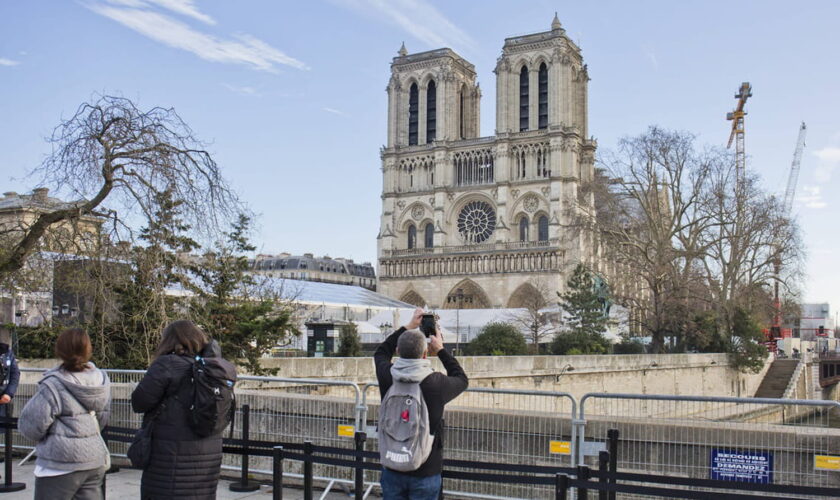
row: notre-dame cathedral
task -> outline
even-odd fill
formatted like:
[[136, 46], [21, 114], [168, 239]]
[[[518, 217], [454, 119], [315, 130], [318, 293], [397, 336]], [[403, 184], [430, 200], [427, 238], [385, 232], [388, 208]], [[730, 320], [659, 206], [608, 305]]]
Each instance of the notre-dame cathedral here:
[[392, 63], [388, 94], [387, 144], [381, 151], [383, 182], [381, 225], [378, 240], [380, 292], [406, 302], [438, 308], [475, 308], [522, 307], [524, 298], [539, 288], [550, 299], [561, 290], [577, 262], [595, 263], [592, 239], [575, 222], [579, 213], [593, 211], [592, 197], [579, 188], [593, 177], [596, 142], [588, 137], [587, 104], [588, 73], [578, 46], [569, 38], [555, 15], [549, 31], [506, 39], [496, 66], [496, 136], [479, 137], [480, 91], [473, 65], [448, 48], [410, 54], [402, 47]]

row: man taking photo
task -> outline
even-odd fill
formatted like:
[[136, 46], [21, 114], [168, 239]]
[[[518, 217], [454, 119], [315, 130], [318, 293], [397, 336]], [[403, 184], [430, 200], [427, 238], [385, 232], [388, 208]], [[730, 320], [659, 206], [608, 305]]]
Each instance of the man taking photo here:
[[[468, 378], [455, 358], [444, 348], [442, 335], [436, 321], [428, 336], [419, 330], [424, 312], [418, 307], [407, 325], [394, 332], [377, 349], [374, 358], [382, 402], [379, 413], [379, 447], [383, 469], [380, 482], [385, 500], [433, 500], [439, 498], [442, 483], [443, 415], [444, 406], [467, 388]], [[438, 356], [447, 373], [434, 372], [426, 355]], [[398, 359], [392, 365], [392, 358], [396, 352]]]

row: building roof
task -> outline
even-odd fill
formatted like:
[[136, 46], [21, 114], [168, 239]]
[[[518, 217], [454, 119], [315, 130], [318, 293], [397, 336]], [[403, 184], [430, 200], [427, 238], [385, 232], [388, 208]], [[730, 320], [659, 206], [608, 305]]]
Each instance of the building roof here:
[[328, 256], [316, 257], [309, 253], [299, 256], [295, 256], [288, 254], [282, 254], [275, 256], [269, 256], [261, 255], [250, 261], [252, 269], [257, 271], [282, 270], [307, 270], [329, 272], [340, 274], [346, 274], [354, 276], [375, 278], [375, 271], [372, 265], [368, 262], [357, 264], [352, 259], [332, 258]]
[[31, 194], [19, 194], [15, 192], [5, 192], [0, 200], [0, 211], [27, 209], [44, 209], [53, 210], [71, 205], [71, 204], [57, 198], [48, 196], [49, 188], [35, 188]]
[[286, 298], [301, 303], [342, 305], [391, 308], [411, 308], [411, 305], [388, 297], [359, 286], [277, 278], [269, 278], [269, 282], [273, 283], [276, 288], [282, 291], [282, 295]]

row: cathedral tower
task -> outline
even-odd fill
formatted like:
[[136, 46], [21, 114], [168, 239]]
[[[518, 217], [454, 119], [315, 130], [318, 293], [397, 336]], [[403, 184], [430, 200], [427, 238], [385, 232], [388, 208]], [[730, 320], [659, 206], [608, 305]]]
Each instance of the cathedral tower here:
[[378, 242], [380, 291], [402, 301], [438, 308], [520, 307], [524, 297], [539, 288], [554, 297], [554, 291], [562, 291], [567, 277], [577, 262], [594, 260], [591, 239], [573, 223], [578, 212], [592, 210], [592, 197], [578, 192], [581, 183], [592, 179], [595, 141], [587, 138], [587, 72], [578, 47], [568, 38], [555, 15], [550, 31], [506, 39], [496, 67], [497, 91], [496, 136], [479, 137], [479, 93], [474, 66], [447, 48], [409, 55], [403, 46], [392, 62], [388, 94], [388, 142], [381, 152], [383, 177], [383, 205]]

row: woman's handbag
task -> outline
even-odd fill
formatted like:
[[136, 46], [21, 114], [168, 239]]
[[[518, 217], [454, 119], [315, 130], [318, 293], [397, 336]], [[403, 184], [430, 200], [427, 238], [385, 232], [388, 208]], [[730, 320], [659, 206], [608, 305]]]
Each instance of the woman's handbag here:
[[152, 430], [154, 422], [166, 405], [161, 404], [155, 412], [135, 434], [133, 439], [127, 451], [127, 455], [130, 460], [133, 467], [145, 470], [148, 466], [151, 460], [152, 438]]

